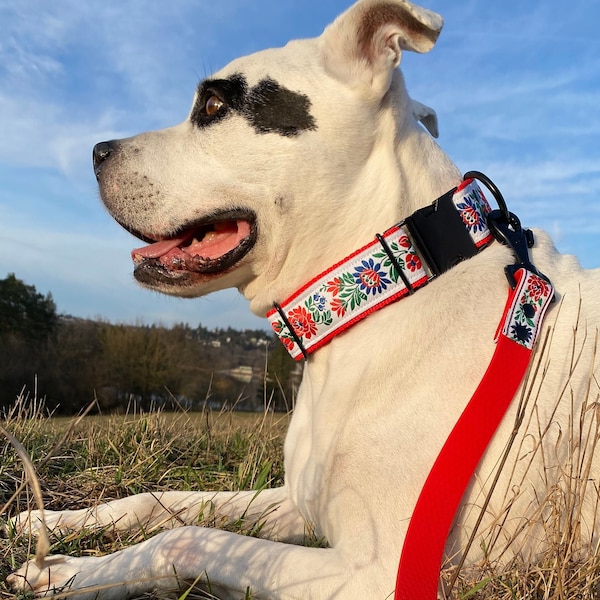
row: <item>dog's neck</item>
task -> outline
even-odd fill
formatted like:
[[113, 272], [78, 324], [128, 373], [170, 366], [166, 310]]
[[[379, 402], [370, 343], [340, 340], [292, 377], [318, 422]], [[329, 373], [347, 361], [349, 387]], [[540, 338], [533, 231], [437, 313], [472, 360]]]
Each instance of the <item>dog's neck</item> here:
[[[461, 175], [456, 166], [412, 115], [411, 102], [405, 90], [401, 73], [397, 70], [391, 90], [377, 112], [376, 131], [365, 138], [371, 148], [370, 153], [360, 164], [347, 165], [340, 160], [340, 173], [334, 181], [304, 182], [287, 217], [291, 221], [306, 223], [303, 228], [295, 229], [291, 237], [282, 236], [275, 248], [275, 253], [248, 284], [241, 290], [249, 300], [253, 312], [264, 315], [275, 302], [281, 302], [307, 281], [373, 238], [374, 233], [384, 231], [416, 210], [431, 203], [434, 199], [460, 183]], [[328, 233], [315, 241], [314, 232], [320, 230]], [[341, 157], [349, 153], [347, 148], [340, 148]]]
[[460, 185], [439, 197], [430, 205], [417, 210], [401, 222], [375, 235], [374, 239], [308, 282], [281, 304], [277, 303], [267, 315], [273, 329], [292, 357], [299, 360], [327, 345], [332, 339], [388, 305], [414, 293], [457, 264], [476, 255], [493, 240], [487, 221], [491, 209], [475, 179], [468, 178]]
[[[306, 273], [304, 280], [289, 297], [276, 301], [267, 315], [275, 332], [293, 357], [298, 360], [321, 348], [335, 337], [377, 310], [415, 291], [453, 264], [475, 254], [492, 239], [485, 221], [490, 208], [475, 182], [453, 192], [461, 179], [458, 169], [441, 149], [412, 117], [409, 97], [402, 88], [403, 80], [399, 73], [388, 100], [390, 109], [383, 114], [379, 123], [380, 140], [375, 145], [370, 159], [371, 167], [380, 165], [389, 178], [380, 185], [372, 184], [385, 200], [373, 198], [372, 204], [379, 208], [377, 216], [385, 215], [383, 221], [359, 211], [359, 217], [367, 222], [369, 243], [354, 246], [344, 259], [338, 255], [329, 258], [330, 262], [320, 275]], [[441, 270], [429, 254], [426, 241], [416, 236], [414, 216], [422, 213], [435, 200], [437, 208], [419, 223], [431, 229], [433, 215], [437, 221], [430, 240], [437, 246], [440, 232], [446, 233], [455, 217], [460, 230], [447, 235], [458, 237], [442, 250], [444, 266]], [[471, 211], [475, 204], [481, 228], [474, 232], [469, 229], [467, 211]], [[390, 138], [385, 135], [392, 130], [397, 132], [393, 141], [395, 166], [390, 165]], [[411, 214], [412, 223], [396, 227]], [[359, 186], [359, 193], [366, 194], [367, 183]], [[365, 207], [364, 200], [359, 198], [356, 203]], [[449, 212], [440, 210], [443, 201]]]
[[393, 120], [392, 125], [396, 133], [394, 144], [401, 190], [398, 197], [389, 201], [397, 203], [400, 212], [398, 216], [401, 219], [428, 204], [458, 184], [461, 179], [461, 172], [450, 158], [420, 124], [413, 117], [410, 98], [407, 93], [401, 71], [397, 70], [389, 93], [392, 107], [390, 114]]

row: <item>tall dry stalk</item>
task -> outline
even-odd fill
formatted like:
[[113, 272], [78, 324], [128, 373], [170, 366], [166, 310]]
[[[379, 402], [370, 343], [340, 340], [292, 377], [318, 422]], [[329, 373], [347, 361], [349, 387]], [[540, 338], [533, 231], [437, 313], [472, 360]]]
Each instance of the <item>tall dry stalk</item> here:
[[[551, 366], [552, 333], [548, 334], [531, 368], [518, 405], [513, 431], [497, 469], [487, 485], [487, 495], [481, 500], [478, 524], [482, 528], [472, 533], [469, 544], [481, 558], [478, 563], [461, 570], [462, 562], [456, 560], [443, 571], [442, 578], [446, 583], [446, 597], [454, 599], [497, 600], [568, 600], [600, 598], [600, 536], [600, 456], [597, 451], [600, 438], [600, 386], [596, 374], [598, 367], [598, 332], [575, 326], [568, 357], [569, 373], [548, 411], [545, 381]], [[571, 376], [587, 368], [587, 380], [578, 387]], [[500, 488], [498, 481], [500, 474], [510, 482]]]

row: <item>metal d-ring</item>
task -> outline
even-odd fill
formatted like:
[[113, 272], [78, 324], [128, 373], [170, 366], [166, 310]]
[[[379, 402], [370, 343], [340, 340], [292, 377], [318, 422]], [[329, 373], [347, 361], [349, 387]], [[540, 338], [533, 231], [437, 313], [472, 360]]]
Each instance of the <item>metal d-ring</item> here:
[[464, 176], [464, 180], [473, 179], [481, 181], [493, 194], [500, 209], [492, 210], [487, 216], [487, 224], [493, 236], [501, 243], [510, 247], [518, 263], [505, 266], [505, 272], [512, 288], [516, 287], [515, 272], [521, 268], [524, 268], [549, 282], [548, 278], [533, 265], [530, 260], [528, 249], [534, 246], [534, 236], [531, 230], [523, 228], [519, 219], [516, 215], [508, 210], [505, 200], [496, 185], [483, 173], [476, 171], [469, 171]]
[[478, 171], [470, 171], [464, 174], [463, 180], [474, 179], [481, 181], [492, 193], [506, 221], [506, 223], [514, 227], [515, 229], [520, 228], [520, 224], [515, 216], [516, 221], [513, 219], [514, 215], [508, 210], [506, 202], [501, 192], [492, 180], [484, 174]]
[[495, 212], [500, 212], [505, 223], [509, 226], [516, 232], [524, 232], [527, 239], [527, 244], [529, 248], [533, 247], [533, 235], [530, 230], [522, 228], [519, 218], [513, 213], [508, 210], [506, 202], [501, 192], [492, 180], [486, 175], [478, 171], [470, 171], [464, 174], [463, 180], [472, 179], [476, 179], [482, 182], [492, 193], [499, 207], [499, 211]]

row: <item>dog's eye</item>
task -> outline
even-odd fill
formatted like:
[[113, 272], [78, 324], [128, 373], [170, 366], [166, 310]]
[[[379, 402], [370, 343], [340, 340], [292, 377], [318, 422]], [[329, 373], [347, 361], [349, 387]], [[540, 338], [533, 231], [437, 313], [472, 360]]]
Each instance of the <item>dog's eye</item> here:
[[224, 105], [224, 103], [221, 99], [214, 95], [211, 95], [207, 100], [205, 104], [205, 112], [207, 116], [212, 116], [216, 114]]

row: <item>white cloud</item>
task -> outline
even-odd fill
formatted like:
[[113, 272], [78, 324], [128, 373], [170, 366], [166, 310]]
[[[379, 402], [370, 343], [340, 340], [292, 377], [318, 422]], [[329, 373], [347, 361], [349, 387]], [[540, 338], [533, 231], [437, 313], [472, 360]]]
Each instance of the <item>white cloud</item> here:
[[[170, 3], [143, 3], [135, 0], [103, 3], [102, 7], [77, 0], [61, 0], [51, 3], [36, 0], [23, 4], [2, 6], [0, 16], [7, 33], [0, 38], [0, 127], [3, 133], [3, 143], [0, 147], [0, 162], [21, 166], [57, 168], [70, 175], [80, 169], [79, 157], [85, 155], [88, 161], [92, 144], [107, 138], [129, 135], [139, 130], [172, 124], [185, 117], [198, 76], [190, 67], [190, 58], [186, 56], [191, 41], [200, 38], [208, 51], [214, 41], [213, 32], [220, 21], [235, 11], [236, 2], [227, 2], [217, 5], [179, 1], [176, 12]], [[173, 40], [174, 32], [183, 29], [184, 37]]]

